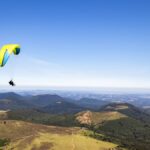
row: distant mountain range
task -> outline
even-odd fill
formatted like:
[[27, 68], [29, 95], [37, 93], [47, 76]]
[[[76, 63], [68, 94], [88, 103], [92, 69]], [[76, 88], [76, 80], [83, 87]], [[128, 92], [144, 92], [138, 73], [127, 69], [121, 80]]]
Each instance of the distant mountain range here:
[[101, 107], [109, 103], [109, 102], [101, 100], [90, 98], [81, 98], [80, 100], [74, 101], [74, 103], [85, 108], [90, 109], [97, 110]]
[[15, 93], [11, 92], [9, 93], [0, 93], [0, 109], [5, 110], [21, 109], [25, 108], [29, 108], [36, 107], [26, 101], [25, 99], [24, 101], [25, 98]]
[[22, 96], [15, 93], [9, 92], [11, 93], [0, 93], [0, 109], [4, 109], [5, 110], [10, 109], [8, 110], [23, 109], [39, 108], [37, 109], [44, 111], [42, 112], [55, 113], [76, 113], [83, 110], [90, 109], [94, 110], [98, 109], [102, 106], [103, 106], [108, 103], [107, 102], [95, 99], [84, 98], [79, 100], [73, 100], [68, 98], [64, 98], [57, 95], [52, 95], [48, 94], [33, 96]]

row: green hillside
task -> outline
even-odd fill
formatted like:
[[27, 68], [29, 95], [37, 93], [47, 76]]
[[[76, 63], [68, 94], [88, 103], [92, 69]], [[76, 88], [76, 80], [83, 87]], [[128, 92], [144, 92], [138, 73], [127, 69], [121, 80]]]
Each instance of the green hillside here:
[[17, 120], [27, 121], [30, 122], [43, 124], [48, 125], [67, 126], [77, 126], [78, 124], [78, 123], [75, 118], [75, 116], [70, 114], [62, 115], [45, 113], [39, 110], [35, 109], [21, 109], [23, 110], [18, 110], [8, 111], [6, 114], [6, 119]]
[[[149, 125], [150, 120], [150, 116], [142, 112], [133, 106], [128, 104], [110, 104], [103, 107], [102, 111], [98, 112], [84, 112], [77, 114], [77, 118], [76, 118], [81, 125], [86, 127], [92, 130], [94, 134], [91, 134], [91, 136], [97, 139], [99, 139], [116, 143], [123, 147], [125, 147], [132, 150], [149, 150], [150, 144], [150, 123]], [[99, 134], [101, 135], [102, 134], [104, 136], [99, 136]]]

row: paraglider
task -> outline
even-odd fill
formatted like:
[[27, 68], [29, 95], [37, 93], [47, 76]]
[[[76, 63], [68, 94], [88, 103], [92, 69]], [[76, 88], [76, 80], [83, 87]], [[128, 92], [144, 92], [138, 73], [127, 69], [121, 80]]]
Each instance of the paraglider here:
[[14, 84], [13, 80], [10, 80], [9, 83], [11, 86], [15, 86], [15, 82]]
[[[20, 45], [16, 44], [9, 44], [5, 45], [1, 48], [0, 53], [0, 67], [4, 67], [7, 62], [9, 58], [12, 53], [15, 55], [18, 55], [20, 52]], [[15, 86], [15, 82], [14, 84], [13, 80], [11, 80], [8, 82], [11, 86]]]

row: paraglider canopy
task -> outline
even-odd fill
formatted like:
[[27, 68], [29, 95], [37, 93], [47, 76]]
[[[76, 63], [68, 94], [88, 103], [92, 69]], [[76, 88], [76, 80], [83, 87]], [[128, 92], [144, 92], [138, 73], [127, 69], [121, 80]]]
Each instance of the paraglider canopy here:
[[16, 55], [18, 55], [20, 52], [20, 45], [16, 44], [9, 44], [5, 45], [1, 48], [0, 53], [0, 66], [3, 67], [7, 62], [11, 54], [14, 53]]

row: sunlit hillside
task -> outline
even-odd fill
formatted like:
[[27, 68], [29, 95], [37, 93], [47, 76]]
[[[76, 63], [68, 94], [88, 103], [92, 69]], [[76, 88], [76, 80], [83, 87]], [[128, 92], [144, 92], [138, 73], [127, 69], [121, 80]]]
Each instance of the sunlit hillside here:
[[89, 125], [93, 124], [97, 125], [95, 124], [100, 124], [105, 122], [107, 121], [116, 120], [118, 119], [127, 117], [127, 116], [116, 111], [99, 112], [98, 112], [86, 111], [85, 112], [81, 112], [76, 115], [77, 116], [76, 118], [81, 124], [85, 124]]
[[21, 121], [15, 121], [9, 120], [5, 121], [1, 120], [0, 123], [0, 138], [3, 139], [9, 139], [8, 144], [1, 149], [6, 150], [55, 150], [84, 150], [107, 150], [114, 149], [118, 146], [117, 145], [112, 143], [94, 139], [83, 135], [80, 128], [68, 128], [62, 127], [48, 126], [29, 123]]

